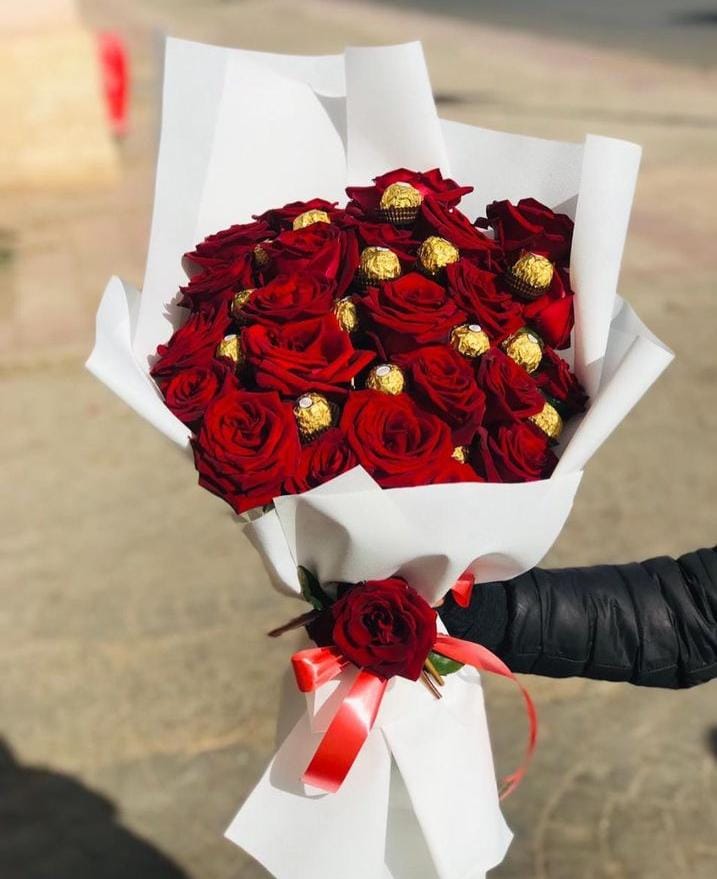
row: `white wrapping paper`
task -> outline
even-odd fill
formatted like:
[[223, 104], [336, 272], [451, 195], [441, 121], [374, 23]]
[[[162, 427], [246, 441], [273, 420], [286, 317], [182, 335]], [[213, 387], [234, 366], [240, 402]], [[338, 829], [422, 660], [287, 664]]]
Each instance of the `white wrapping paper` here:
[[[590, 409], [562, 443], [560, 463], [550, 480], [516, 485], [466, 484], [383, 490], [360, 467], [305, 495], [277, 498], [275, 508], [245, 528], [278, 589], [298, 595], [297, 563], [312, 569], [322, 581], [352, 581], [401, 574], [432, 603], [442, 596], [466, 568], [481, 582], [514, 576], [538, 563], [558, 536], [571, 509], [584, 465], [670, 362], [672, 356], [617, 295], [617, 283], [640, 154], [637, 145], [589, 135], [583, 144], [568, 144], [490, 131], [438, 119], [420, 44], [349, 50], [343, 55], [315, 58], [261, 54], [169, 40], [166, 51], [162, 126], [152, 227], [143, 294], [116, 278], [110, 279], [97, 315], [97, 338], [86, 366], [130, 406], [181, 447], [188, 446], [189, 430], [167, 410], [147, 371], [154, 351], [177, 327], [176, 292], [184, 279], [180, 257], [206, 235], [275, 205], [316, 196], [342, 201], [346, 184], [364, 184], [392, 167], [437, 167], [476, 189], [460, 206], [474, 217], [493, 199], [534, 197], [576, 219], [570, 273], [576, 294], [574, 365], [591, 396]], [[226, 832], [280, 879], [423, 879], [476, 879], [501, 861], [511, 838], [499, 808], [479, 676], [468, 669], [448, 679], [445, 698], [438, 703], [420, 686], [398, 679], [391, 681], [376, 724], [340, 792], [326, 796], [305, 789], [299, 779], [348, 681], [349, 672], [311, 696], [307, 709], [290, 727], [269, 768]]]

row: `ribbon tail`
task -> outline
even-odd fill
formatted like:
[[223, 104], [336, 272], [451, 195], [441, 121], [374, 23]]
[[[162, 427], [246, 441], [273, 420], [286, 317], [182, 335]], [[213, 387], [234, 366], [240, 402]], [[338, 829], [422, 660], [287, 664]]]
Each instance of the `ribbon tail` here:
[[467, 571], [460, 577], [451, 589], [452, 594], [456, 604], [462, 608], [467, 608], [470, 604], [473, 590], [475, 583], [475, 578], [473, 574]]
[[529, 735], [523, 760], [517, 771], [504, 778], [500, 798], [502, 801], [513, 792], [522, 779], [532, 758], [537, 742], [538, 722], [536, 708], [528, 692], [520, 683], [514, 674], [503, 661], [484, 646], [448, 636], [439, 634], [434, 645], [434, 651], [451, 659], [506, 678], [515, 683], [522, 695], [529, 723]]
[[361, 670], [356, 680], [334, 716], [302, 778], [305, 784], [333, 793], [338, 790], [349, 772], [375, 721], [387, 685], [386, 681], [367, 671]]
[[349, 663], [335, 647], [318, 647], [301, 650], [293, 655], [291, 661], [298, 688], [303, 693], [313, 692], [319, 687], [335, 678]]

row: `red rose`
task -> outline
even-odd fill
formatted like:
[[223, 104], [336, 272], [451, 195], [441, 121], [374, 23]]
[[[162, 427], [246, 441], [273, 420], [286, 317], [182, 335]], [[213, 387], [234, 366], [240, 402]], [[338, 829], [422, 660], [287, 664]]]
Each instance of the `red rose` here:
[[387, 355], [413, 350], [418, 344], [429, 344], [447, 341], [453, 328], [465, 321], [466, 315], [457, 306], [444, 287], [415, 272], [370, 288], [359, 303], [382, 342]]
[[288, 230], [281, 233], [274, 241], [265, 248], [269, 258], [269, 263], [262, 274], [268, 278], [282, 274], [309, 273], [322, 277], [336, 285], [335, 295], [341, 297], [351, 284], [359, 264], [359, 248], [355, 236], [352, 232], [341, 229], [336, 224], [316, 223], [299, 230]]
[[362, 221], [346, 214], [341, 222], [342, 227], [354, 233], [358, 242], [359, 250], [372, 246], [386, 247], [397, 255], [405, 272], [411, 270], [415, 264], [420, 243], [414, 237], [410, 230], [399, 228], [389, 223], [373, 222]]
[[169, 409], [183, 422], [190, 425], [201, 419], [206, 409], [228, 383], [238, 388], [236, 376], [225, 363], [214, 361], [204, 366], [191, 367], [175, 373], [163, 390], [165, 401]]
[[282, 208], [269, 210], [259, 215], [255, 215], [254, 219], [267, 224], [276, 232], [292, 228], [293, 220], [301, 214], [310, 210], [316, 210], [325, 211], [333, 221], [335, 216], [343, 214], [343, 210], [336, 208], [337, 202], [329, 202], [319, 197], [306, 202], [299, 201], [287, 204]]
[[565, 418], [584, 411], [587, 398], [585, 392], [577, 378], [571, 371], [567, 362], [546, 346], [539, 370], [533, 374], [536, 382], [545, 395], [552, 397], [559, 404]]
[[343, 433], [339, 428], [333, 428], [303, 446], [299, 463], [295, 472], [285, 485], [286, 492], [290, 494], [300, 493], [322, 484], [357, 466], [358, 462]]
[[471, 460], [476, 470], [490, 482], [521, 482], [532, 481], [549, 477], [557, 464], [557, 458], [551, 449], [549, 438], [541, 431], [530, 423], [522, 422], [513, 424], [500, 426], [494, 434], [488, 434], [485, 430], [481, 430], [479, 438], [472, 451]]
[[469, 322], [478, 323], [494, 342], [499, 342], [523, 325], [521, 306], [507, 293], [496, 288], [496, 275], [481, 269], [467, 260], [460, 260], [446, 267], [446, 283], [457, 304], [467, 315]]
[[424, 663], [434, 644], [437, 634], [436, 611], [401, 578], [393, 578], [380, 581], [369, 581], [352, 587], [330, 607], [333, 620], [333, 642], [340, 652], [355, 665], [385, 679], [398, 676], [417, 681], [422, 671]]
[[420, 409], [406, 393], [394, 396], [371, 390], [351, 392], [342, 413], [340, 426], [360, 464], [385, 488], [422, 485], [435, 482], [451, 455], [454, 447], [448, 426], [435, 416]]
[[532, 198], [524, 198], [514, 205], [509, 201], [497, 201], [486, 207], [487, 218], [478, 222], [483, 227], [491, 226], [495, 232], [496, 239], [506, 253], [517, 258], [523, 250], [542, 254], [554, 261], [566, 263], [569, 257], [574, 223], [567, 215], [554, 213], [551, 209]]
[[486, 395], [486, 411], [484, 419], [485, 424], [503, 423], [522, 420], [541, 411], [545, 401], [533, 377], [499, 349], [493, 348], [481, 356], [476, 375], [477, 383]]
[[228, 330], [230, 325], [229, 313], [223, 310], [207, 311], [191, 313], [185, 323], [173, 335], [167, 344], [158, 346], [157, 351], [158, 359], [151, 370], [152, 376], [160, 383], [168, 380], [178, 372], [193, 367], [205, 365], [213, 359], [216, 347]]
[[242, 310], [242, 316], [246, 321], [266, 324], [283, 323], [290, 321], [299, 321], [316, 317], [329, 313], [333, 303], [332, 286], [323, 278], [305, 274], [298, 275], [279, 275], [263, 287], [255, 289]]
[[564, 295], [560, 298], [553, 298], [547, 294], [526, 305], [523, 310], [524, 317], [538, 332], [545, 342], [555, 348], [562, 349], [569, 347], [571, 334], [574, 323], [574, 303], [572, 294]]
[[187, 254], [184, 259], [192, 263], [204, 258], [224, 260], [228, 262], [253, 249], [254, 245], [274, 236], [272, 230], [267, 223], [259, 221], [251, 223], [235, 225], [227, 229], [206, 237], [203, 242], [197, 245], [194, 251]]
[[452, 180], [443, 177], [439, 169], [433, 169], [422, 173], [400, 168], [375, 178], [373, 187], [347, 187], [346, 192], [351, 200], [347, 206], [347, 212], [364, 217], [375, 216], [380, 204], [381, 197], [386, 189], [394, 183], [408, 183], [420, 192], [423, 198], [443, 203], [450, 207], [457, 205], [462, 196], [473, 191], [473, 187], [460, 186]]
[[468, 257], [486, 268], [491, 269], [501, 262], [501, 254], [497, 244], [474, 226], [466, 216], [456, 208], [450, 208], [438, 203], [425, 201], [422, 205], [416, 225], [417, 233], [423, 239], [430, 236], [437, 236], [447, 239], [458, 249], [462, 257]]
[[208, 259], [201, 261], [202, 269], [191, 277], [188, 284], [180, 288], [182, 296], [179, 305], [193, 310], [226, 311], [235, 292], [254, 286], [253, 262], [251, 252], [241, 255], [230, 262]]
[[300, 456], [300, 443], [291, 405], [282, 401], [275, 392], [260, 393], [241, 390], [228, 390], [217, 397], [206, 409], [199, 435], [193, 442], [195, 465], [199, 473], [199, 483], [228, 502], [239, 513], [267, 503], [280, 494], [282, 483], [295, 472]]
[[249, 364], [253, 367], [257, 384], [262, 388], [274, 389], [287, 396], [295, 396], [308, 390], [331, 394], [345, 394], [352, 379], [375, 358], [374, 352], [355, 350], [348, 334], [341, 329], [332, 314], [321, 318], [280, 325], [268, 326], [257, 324], [249, 327], [241, 333]]
[[469, 445], [482, 421], [485, 410], [485, 396], [477, 385], [473, 368], [468, 361], [447, 345], [425, 347], [399, 359], [400, 365], [406, 368], [410, 377], [412, 390], [423, 406], [437, 415], [451, 427], [454, 444], [459, 445]]

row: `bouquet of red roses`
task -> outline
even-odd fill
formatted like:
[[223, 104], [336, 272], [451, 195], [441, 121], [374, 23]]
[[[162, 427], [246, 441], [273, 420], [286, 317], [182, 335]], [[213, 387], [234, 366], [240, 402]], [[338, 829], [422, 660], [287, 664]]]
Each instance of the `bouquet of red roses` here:
[[[639, 147], [592, 136], [582, 144], [565, 144], [493, 132], [438, 119], [420, 46], [345, 50], [344, 55], [316, 58], [283, 57], [170, 41], [167, 46], [162, 130], [149, 257], [142, 295], [115, 277], [107, 286], [97, 317], [97, 341], [87, 367], [162, 432], [192, 453], [201, 484], [233, 506], [276, 587], [302, 601], [301, 613], [270, 634], [305, 628], [311, 640], [290, 658], [295, 676], [286, 692], [277, 754], [226, 833], [281, 879], [340, 876], [344, 879], [477, 879], [502, 860], [510, 839], [499, 805], [478, 671], [513, 674], [485, 648], [452, 638], [442, 630], [434, 608], [451, 588], [460, 602], [483, 582], [512, 577], [538, 563], [558, 536], [570, 511], [585, 463], [672, 359], [617, 293], [617, 280], [639, 159]], [[530, 730], [528, 755], [535, 742], [536, 712], [523, 690]], [[525, 766], [506, 781], [514, 788]]]
[[269, 210], [254, 219], [210, 236], [184, 257], [191, 280], [181, 291], [186, 320], [159, 352], [151, 372], [172, 412], [192, 430], [194, 457], [201, 484], [226, 500], [238, 513], [270, 503], [278, 495], [307, 491], [359, 465], [384, 488], [460, 482], [519, 482], [550, 477], [558, 460], [553, 449], [565, 420], [584, 410], [585, 393], [557, 349], [568, 346], [574, 318], [568, 264], [573, 222], [534, 200], [493, 202], [477, 225], [493, 229], [491, 238], [458, 209], [459, 200], [473, 188], [459, 185], [436, 169], [424, 173], [398, 169], [377, 177], [372, 187], [349, 187], [346, 208], [318, 198]]

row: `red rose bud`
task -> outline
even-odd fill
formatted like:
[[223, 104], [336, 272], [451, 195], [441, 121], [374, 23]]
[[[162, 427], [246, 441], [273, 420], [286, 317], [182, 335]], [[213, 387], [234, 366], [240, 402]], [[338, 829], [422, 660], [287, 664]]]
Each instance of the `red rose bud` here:
[[454, 445], [448, 426], [434, 415], [421, 409], [408, 395], [389, 395], [376, 391], [367, 390], [353, 392], [349, 395], [343, 410], [340, 425], [358, 462], [385, 488], [430, 484], [437, 480], [444, 465], [450, 458]]
[[545, 401], [533, 377], [500, 350], [494, 348], [487, 352], [480, 358], [476, 376], [477, 383], [486, 396], [486, 413], [484, 419], [485, 424], [507, 423], [523, 420], [540, 412], [543, 408]]
[[338, 650], [357, 667], [365, 669], [384, 679], [399, 676], [416, 681], [421, 674], [425, 660], [433, 647], [437, 634], [436, 611], [401, 578], [380, 581], [369, 581], [351, 588], [330, 607], [333, 620], [333, 641]]
[[239, 513], [268, 503], [281, 493], [282, 484], [296, 472], [301, 452], [299, 437], [290, 404], [283, 402], [275, 392], [260, 393], [233, 389], [224, 391], [207, 407], [198, 437], [193, 442], [194, 458], [201, 485], [228, 502]]

